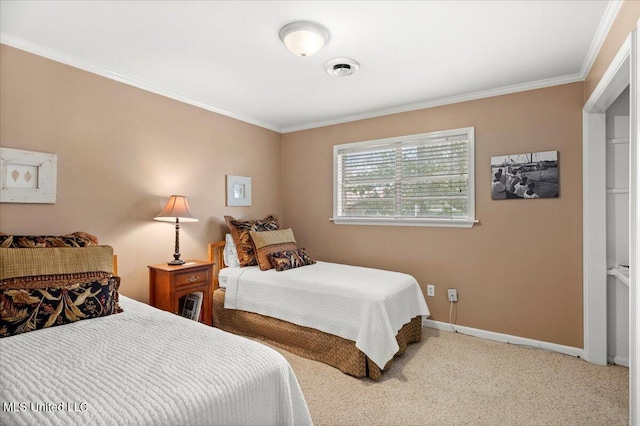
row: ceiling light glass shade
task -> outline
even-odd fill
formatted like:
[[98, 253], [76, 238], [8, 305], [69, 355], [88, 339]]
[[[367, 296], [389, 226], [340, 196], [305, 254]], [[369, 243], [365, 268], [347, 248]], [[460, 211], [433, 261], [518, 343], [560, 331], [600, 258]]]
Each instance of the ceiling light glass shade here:
[[302, 57], [306, 57], [311, 56], [316, 53], [328, 42], [330, 37], [328, 31], [322, 26], [316, 23], [308, 21], [299, 21], [285, 25], [280, 31], [279, 35], [281, 40], [290, 51], [296, 55]]

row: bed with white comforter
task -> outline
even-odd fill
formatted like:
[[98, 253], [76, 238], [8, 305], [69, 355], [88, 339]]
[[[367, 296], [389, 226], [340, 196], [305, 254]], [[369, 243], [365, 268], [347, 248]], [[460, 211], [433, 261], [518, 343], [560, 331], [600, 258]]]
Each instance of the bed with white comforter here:
[[277, 352], [261, 344], [148, 306], [121, 296], [122, 313], [0, 339], [0, 425], [299, 425], [312, 424], [309, 412], [295, 375], [287, 361]]
[[382, 369], [399, 349], [396, 336], [401, 328], [415, 317], [431, 315], [419, 285], [412, 275], [396, 272], [319, 261], [312, 265], [280, 272], [273, 269], [262, 271], [257, 267], [225, 268], [219, 272], [219, 281], [225, 283], [226, 289], [224, 308], [241, 310], [280, 319], [295, 324], [316, 329], [355, 342], [356, 347]]

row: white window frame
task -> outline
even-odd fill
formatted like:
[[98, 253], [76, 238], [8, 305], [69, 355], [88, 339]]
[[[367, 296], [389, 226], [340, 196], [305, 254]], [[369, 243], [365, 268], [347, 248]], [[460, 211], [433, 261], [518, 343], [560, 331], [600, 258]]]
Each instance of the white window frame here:
[[[331, 220], [336, 224], [353, 225], [411, 226], [458, 227], [469, 228], [478, 222], [475, 218], [475, 131], [474, 127], [462, 128], [381, 139], [335, 145], [333, 149], [333, 216]], [[389, 217], [347, 217], [338, 215], [338, 198], [339, 192], [338, 171], [338, 154], [340, 150], [371, 147], [382, 144], [388, 144], [400, 142], [410, 142], [414, 140], [437, 139], [459, 136], [464, 134], [468, 141], [468, 162], [467, 217], [459, 218], [418, 218], [397, 216]]]

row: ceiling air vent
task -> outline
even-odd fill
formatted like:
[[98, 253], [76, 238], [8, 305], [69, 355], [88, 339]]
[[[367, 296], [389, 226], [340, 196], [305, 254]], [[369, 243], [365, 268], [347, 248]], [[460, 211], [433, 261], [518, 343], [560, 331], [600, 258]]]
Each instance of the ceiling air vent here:
[[352, 75], [356, 73], [359, 69], [360, 64], [356, 61], [352, 59], [348, 58], [336, 58], [329, 61], [325, 64], [325, 68], [328, 74], [335, 77], [347, 77]]

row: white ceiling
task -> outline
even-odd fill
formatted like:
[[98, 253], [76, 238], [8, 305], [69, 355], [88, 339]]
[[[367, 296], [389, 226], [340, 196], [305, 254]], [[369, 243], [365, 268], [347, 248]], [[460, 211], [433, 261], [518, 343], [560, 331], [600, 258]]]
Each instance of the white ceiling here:
[[[603, 0], [435, 1], [4, 1], [0, 1], [0, 42], [151, 91], [280, 132], [296, 130], [481, 97], [583, 80], [621, 3]], [[296, 20], [313, 20], [325, 26], [331, 34], [330, 42], [316, 55], [305, 59], [292, 55], [281, 42], [277, 33], [283, 25]], [[322, 65], [335, 57], [349, 57], [361, 62], [358, 74], [342, 79], [329, 76]]]

